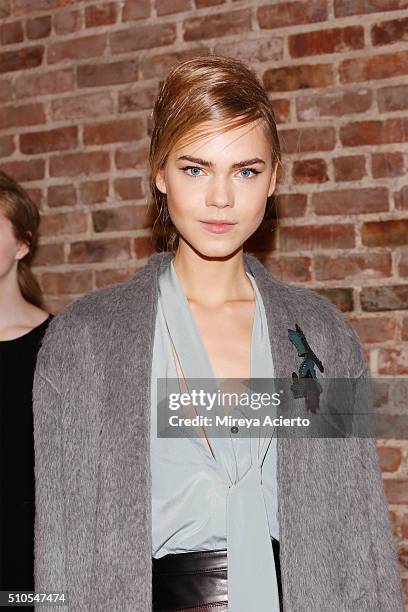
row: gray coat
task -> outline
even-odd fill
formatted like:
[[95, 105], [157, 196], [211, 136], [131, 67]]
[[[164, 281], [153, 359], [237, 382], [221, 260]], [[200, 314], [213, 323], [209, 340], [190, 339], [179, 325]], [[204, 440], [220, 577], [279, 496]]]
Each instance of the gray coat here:
[[[69, 610], [84, 611], [151, 612], [151, 507], [149, 434], [150, 422], [150, 380], [158, 275], [173, 254], [169, 252], [152, 254], [144, 268], [128, 281], [89, 293], [63, 309], [49, 326], [39, 353], [33, 389], [36, 481], [35, 574], [37, 591], [67, 590], [70, 601]], [[401, 582], [374, 438], [351, 438], [345, 439], [280, 437], [277, 448], [278, 494], [284, 612], [403, 612]], [[368, 366], [356, 334], [341, 312], [328, 300], [308, 289], [286, 284], [273, 277], [253, 255], [244, 254], [245, 267], [254, 275], [265, 305], [276, 377], [289, 377], [302, 363], [287, 334], [298, 322], [313, 349], [326, 368], [322, 376], [360, 378], [368, 375]]]

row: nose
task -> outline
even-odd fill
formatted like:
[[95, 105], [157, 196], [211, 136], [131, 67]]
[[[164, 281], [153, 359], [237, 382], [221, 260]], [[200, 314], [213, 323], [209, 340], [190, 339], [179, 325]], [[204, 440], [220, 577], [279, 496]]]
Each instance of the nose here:
[[233, 206], [233, 193], [232, 189], [228, 183], [228, 179], [221, 177], [214, 178], [208, 188], [206, 199], [206, 206], [215, 206], [218, 208], [223, 208], [229, 206]]

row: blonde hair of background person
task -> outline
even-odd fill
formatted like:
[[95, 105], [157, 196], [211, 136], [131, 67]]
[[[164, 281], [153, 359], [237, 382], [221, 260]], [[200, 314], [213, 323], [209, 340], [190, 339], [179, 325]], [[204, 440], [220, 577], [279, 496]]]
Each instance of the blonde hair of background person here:
[[38, 208], [25, 191], [17, 182], [5, 173], [0, 170], [0, 340], [8, 340], [23, 334], [43, 322], [48, 315], [44, 307], [42, 291], [30, 267], [31, 262], [36, 246], [40, 221], [40, 216]]

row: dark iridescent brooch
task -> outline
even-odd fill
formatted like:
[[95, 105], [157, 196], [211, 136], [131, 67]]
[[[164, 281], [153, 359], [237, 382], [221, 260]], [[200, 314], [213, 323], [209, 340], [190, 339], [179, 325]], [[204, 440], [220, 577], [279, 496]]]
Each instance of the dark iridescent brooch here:
[[292, 372], [292, 382], [291, 389], [295, 399], [305, 397], [306, 410], [316, 413], [319, 408], [319, 397], [322, 392], [322, 387], [318, 381], [315, 370], [315, 364], [321, 372], [324, 372], [324, 368], [321, 362], [312, 350], [300, 326], [296, 322], [295, 326], [296, 330], [288, 329], [288, 337], [299, 353], [297, 355], [304, 358], [299, 368], [299, 374]]

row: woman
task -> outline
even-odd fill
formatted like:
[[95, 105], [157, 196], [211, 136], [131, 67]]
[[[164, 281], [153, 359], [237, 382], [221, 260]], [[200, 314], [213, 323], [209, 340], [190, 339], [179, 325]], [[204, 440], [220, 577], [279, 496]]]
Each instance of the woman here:
[[177, 437], [161, 435], [162, 401], [175, 378], [180, 390], [192, 389], [192, 378], [206, 379], [212, 387], [218, 381], [288, 378], [300, 367], [299, 356], [324, 365], [324, 377], [352, 379], [357, 404], [369, 369], [356, 334], [335, 306], [313, 291], [284, 283], [273, 277], [257, 259], [242, 249], [264, 218], [268, 199], [274, 192], [280, 153], [275, 122], [267, 94], [252, 72], [236, 60], [214, 55], [195, 58], [176, 67], [165, 81], [155, 104], [150, 159], [152, 193], [157, 202], [169, 249], [151, 256], [144, 269], [127, 282], [88, 294], [63, 310], [50, 325], [39, 355], [34, 388], [36, 455], [36, 590], [64, 591], [71, 609], [149, 611], [227, 609], [231, 612], [336, 612], [403, 611], [400, 579], [374, 440], [351, 437], [347, 439], [301, 438], [256, 434], [234, 438], [238, 428], [227, 429], [222, 437], [208, 435], [205, 423], [199, 433]]
[[52, 316], [45, 310], [40, 288], [30, 268], [30, 261], [34, 251], [40, 219], [38, 210], [25, 191], [11, 178], [0, 171], [0, 441], [0, 590], [9, 591], [34, 590], [34, 462], [32, 399], [32, 388], [35, 363], [41, 341]]

